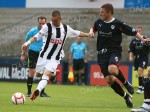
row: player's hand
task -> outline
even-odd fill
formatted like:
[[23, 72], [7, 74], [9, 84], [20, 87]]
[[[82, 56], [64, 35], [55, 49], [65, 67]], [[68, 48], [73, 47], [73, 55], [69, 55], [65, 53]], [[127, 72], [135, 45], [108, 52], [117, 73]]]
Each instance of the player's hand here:
[[24, 62], [26, 58], [25, 55], [21, 55], [20, 59], [22, 63]]
[[86, 59], [84, 59], [84, 63], [87, 63], [89, 61]]
[[72, 63], [72, 60], [70, 58], [69, 60], [69, 64], [71, 67]]
[[146, 43], [150, 43], [150, 38], [147, 38], [142, 40], [144, 41], [142, 42]]
[[95, 35], [93, 31], [90, 31], [88, 37], [90, 38], [94, 38], [94, 34]]
[[22, 51], [26, 51], [28, 47], [28, 46], [25, 42], [22, 46]]
[[133, 62], [133, 58], [131, 57], [129, 57], [129, 61], [132, 62]]

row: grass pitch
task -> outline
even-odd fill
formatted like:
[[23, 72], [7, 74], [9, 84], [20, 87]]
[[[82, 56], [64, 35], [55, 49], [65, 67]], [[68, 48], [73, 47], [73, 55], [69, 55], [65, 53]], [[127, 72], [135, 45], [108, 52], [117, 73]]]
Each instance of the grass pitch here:
[[[11, 99], [13, 93], [18, 92], [22, 92], [25, 96], [27, 91], [26, 87], [26, 83], [18, 83], [0, 82], [0, 112], [130, 112], [131, 109], [127, 108], [127, 107], [123, 98], [114, 93], [112, 89], [109, 87], [88, 86], [83, 86], [63, 85], [50, 85], [46, 86], [45, 92], [52, 97], [44, 98], [38, 97], [35, 101], [31, 101], [28, 97], [26, 97], [26, 101], [24, 105], [16, 105], [12, 104]], [[143, 101], [143, 93], [142, 95], [134, 94], [133, 97], [134, 106], [135, 108], [142, 105]], [[34, 90], [37, 86], [37, 84], [33, 84], [33, 86], [32, 90]], [[136, 91], [138, 89], [135, 89], [135, 93]]]

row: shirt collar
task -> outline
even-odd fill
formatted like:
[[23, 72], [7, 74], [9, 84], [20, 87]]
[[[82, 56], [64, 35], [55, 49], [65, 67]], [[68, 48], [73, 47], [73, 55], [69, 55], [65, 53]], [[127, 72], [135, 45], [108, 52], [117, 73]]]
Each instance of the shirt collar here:
[[50, 22], [52, 26], [52, 27], [57, 28], [61, 28], [63, 25], [61, 22], [59, 27], [55, 27], [52, 23], [50, 20]]
[[115, 20], [114, 16], [110, 21], [103, 21], [106, 23], [110, 23]]

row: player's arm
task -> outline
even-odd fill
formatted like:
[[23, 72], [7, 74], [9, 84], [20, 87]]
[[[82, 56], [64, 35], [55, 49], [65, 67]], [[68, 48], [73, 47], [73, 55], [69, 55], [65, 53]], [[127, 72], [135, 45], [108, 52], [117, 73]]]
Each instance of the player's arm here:
[[82, 32], [80, 31], [79, 37], [89, 37], [89, 33]]
[[84, 62], [87, 63], [88, 61], [88, 53], [85, 53]]
[[133, 62], [134, 53], [133, 55], [134, 48], [133, 41], [134, 40], [132, 40], [129, 46], [128, 52], [129, 54], [129, 61], [132, 62]]
[[48, 27], [46, 23], [45, 25], [43, 25], [42, 29], [33, 37], [31, 38], [26, 42], [22, 45], [22, 53], [26, 53], [25, 52], [30, 44], [37, 41], [41, 38], [48, 32]]
[[[27, 42], [30, 38], [34, 36], [33, 33], [34, 30], [32, 28], [27, 34], [25, 38], [25, 42]], [[24, 62], [26, 58], [25, 53], [26, 52], [22, 50], [20, 59], [22, 63], [23, 62]]]
[[20, 50], [22, 50], [22, 54], [26, 54], [25, 53], [27, 49], [30, 44], [37, 41], [37, 38], [35, 37], [30, 38], [27, 42], [26, 42], [22, 45], [22, 49]]
[[89, 32], [89, 36], [93, 38], [95, 34], [94, 28], [92, 27]]
[[150, 38], [145, 39], [141, 36], [143, 35], [141, 35], [133, 28], [129, 26], [122, 22], [121, 21], [119, 26], [121, 26], [119, 28], [121, 32], [125, 34], [130, 36], [134, 36], [138, 39], [145, 43], [146, 42], [150, 42]]
[[72, 56], [73, 52], [73, 45], [70, 46], [69, 55], [69, 65], [73, 64], [72, 63], [72, 58], [73, 54]]
[[97, 21], [95, 21], [95, 22], [92, 27], [91, 27], [89, 32], [89, 36], [93, 38], [95, 34], [97, 31]]
[[67, 37], [89, 37], [89, 33], [87, 33], [80, 31], [72, 29], [71, 27], [67, 25]]
[[87, 50], [87, 46], [85, 44], [85, 51], [84, 62], [87, 63], [88, 61], [88, 55]]
[[129, 61], [132, 62], [133, 62], [133, 52], [129, 52]]
[[69, 53], [69, 65], [73, 64], [72, 63], [72, 53]]

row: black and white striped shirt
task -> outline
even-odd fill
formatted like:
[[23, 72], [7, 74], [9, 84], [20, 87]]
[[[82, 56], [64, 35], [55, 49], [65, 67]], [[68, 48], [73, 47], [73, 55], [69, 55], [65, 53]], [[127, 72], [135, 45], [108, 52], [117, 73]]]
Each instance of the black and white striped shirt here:
[[78, 37], [80, 35], [80, 31], [74, 30], [69, 26], [67, 25], [66, 24], [67, 28], [67, 35], [66, 33], [62, 23], [61, 23], [59, 27], [57, 27], [53, 26], [51, 22], [50, 21], [52, 31], [51, 34], [50, 38], [49, 39], [48, 32], [48, 28], [47, 24], [43, 25], [42, 29], [33, 37], [37, 38], [38, 41], [42, 36], [43, 40], [43, 44], [42, 49], [40, 53], [40, 56], [45, 59], [56, 60], [60, 60], [60, 57], [65, 57], [61, 55], [65, 55], [62, 52], [63, 49], [62, 48], [64, 44], [67, 37]]

